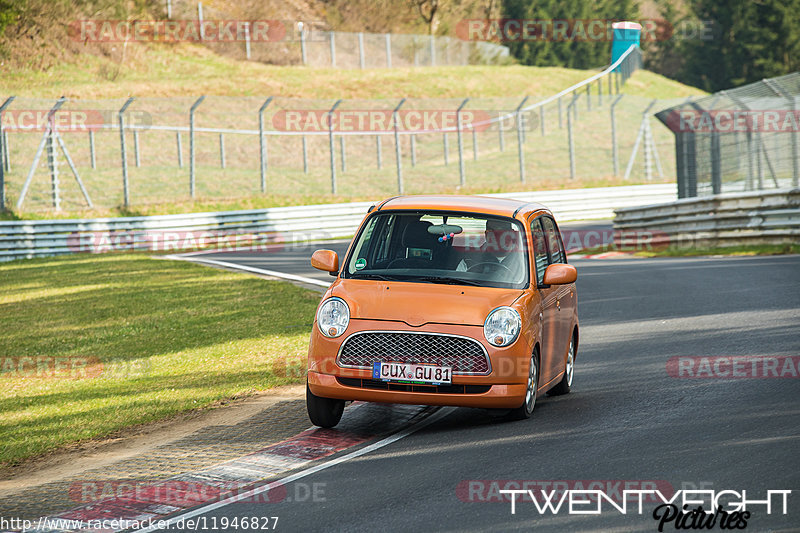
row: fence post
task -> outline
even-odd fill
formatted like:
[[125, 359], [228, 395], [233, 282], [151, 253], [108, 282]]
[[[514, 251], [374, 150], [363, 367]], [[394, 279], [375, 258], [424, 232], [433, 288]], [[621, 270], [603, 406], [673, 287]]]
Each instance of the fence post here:
[[179, 168], [183, 168], [182, 144], [181, 134], [180, 131], [176, 131], [176, 143], [178, 160], [178, 164]]
[[267, 153], [266, 138], [264, 134], [264, 112], [273, 99], [271, 95], [262, 105], [259, 109], [259, 137], [260, 159], [260, 168], [261, 192], [266, 193], [266, 175], [268, 166]]
[[2, 141], [4, 147], [5, 161], [4, 160], [5, 168], [6, 173], [11, 171], [10, 151], [8, 131], [4, 131]]
[[[333, 113], [342, 101], [340, 98], [334, 104], [328, 113], [329, 148], [330, 156], [331, 184], [331, 190], [333, 195], [337, 194], [336, 171], [335, 153], [333, 137]], [[332, 31], [330, 35], [334, 35]]]
[[365, 66], [364, 40], [363, 33], [359, 31], [358, 36], [359, 58], [360, 69], [364, 70]]
[[457, 124], [457, 137], [458, 141], [460, 185], [462, 188], [465, 184], [465, 170], [463, 152], [462, 126], [461, 111], [468, 102], [469, 98], [463, 100], [456, 112]]
[[125, 103], [118, 113], [118, 118], [120, 135], [121, 149], [121, 156], [123, 179], [123, 188], [124, 206], [127, 207], [130, 205], [129, 198], [129, 187], [127, 161], [124, 125], [124, 114], [130, 104], [135, 100], [131, 96]]
[[587, 111], [591, 111], [591, 95], [590, 88], [591, 90], [591, 85], [589, 82], [586, 87], [586, 97]]
[[195, 121], [194, 117], [197, 107], [201, 104], [205, 97], [203, 94], [191, 107], [190, 110], [190, 194], [191, 198], [195, 198]]
[[416, 138], [415, 134], [411, 134], [410, 137], [411, 157], [411, 161], [412, 167], [416, 167]]
[[436, 57], [435, 40], [435, 36], [431, 34], [430, 39], [430, 50], [431, 62], [431, 66], [435, 66], [436, 64]]
[[340, 134], [339, 140], [341, 156], [341, 169], [343, 173], [346, 172], [346, 161], [345, 140], [345, 136]]
[[60, 194], [59, 183], [58, 164], [55, 129], [56, 125], [55, 120], [49, 119], [55, 114], [51, 112], [48, 117], [49, 124], [48, 129], [49, 130], [47, 148], [47, 155], [48, 165], [51, 176], [51, 189], [53, 206], [56, 211], [60, 211]]
[[445, 166], [449, 166], [449, 140], [446, 132], [444, 132], [443, 135], [443, 148], [444, 162]]
[[544, 105], [542, 105], [540, 111], [540, 130], [541, 136], [545, 136], [546, 134], [545, 117], [545, 109]]
[[473, 158], [476, 162], [478, 159], [478, 145], [477, 134], [476, 130], [474, 126], [470, 125], [472, 132], [473, 155]]
[[377, 166], [378, 170], [382, 169], [382, 151], [380, 135], [375, 135], [376, 147], [376, 154]]
[[598, 79], [598, 88], [597, 86], [598, 92], [598, 106], [602, 106], [603, 102], [602, 89], [602, 79]]
[[9, 168], [10, 164], [9, 163], [10, 160], [8, 152], [7, 134], [2, 127], [2, 118], [4, 110], [12, 103], [16, 96], [9, 96], [0, 107], [0, 211], [6, 211], [5, 173]]
[[306, 38], [306, 34], [303, 22], [298, 22], [298, 27], [300, 35], [301, 53], [302, 64], [307, 66], [307, 61]]
[[[793, 176], [792, 181], [792, 187], [796, 189], [799, 185], [800, 177], [800, 169], [798, 168], [800, 156], [798, 155], [797, 134], [797, 128], [793, 128], [791, 133], [792, 153]], [[796, 118], [797, 116], [797, 100], [796, 96], [790, 97], [792, 104], [792, 110]]]
[[220, 162], [222, 170], [226, 168], [226, 158], [225, 151], [224, 134], [220, 132], [219, 137]]
[[498, 126], [498, 134], [499, 148], [500, 152], [503, 152], [505, 147], [504, 144], [504, 123], [503, 125], [504, 119], [501, 113], [500, 115], [499, 113], [497, 122]]
[[396, 165], [398, 192], [400, 195], [404, 194], [404, 189], [402, 171], [402, 165], [398, 126], [399, 128], [399, 119], [398, 112], [406, 100], [404, 97], [398, 104], [393, 111], [393, 122], [395, 146]]
[[618, 95], [612, 103], [610, 107], [611, 128], [612, 146], [612, 150], [613, 166], [614, 176], [619, 176], [618, 144], [617, 143], [615, 114], [615, 107], [623, 97], [625, 95]]
[[133, 130], [134, 138], [134, 143], [135, 161], [135, 165], [137, 168], [141, 166], [140, 163], [140, 153], [139, 134], [138, 130]]
[[557, 101], [558, 105], [558, 113], [559, 129], [563, 128], [562, 107], [562, 102], [561, 97], [558, 97]]
[[391, 36], [390, 32], [385, 34], [385, 38], [386, 60], [387, 68], [392, 68], [392, 51]]
[[90, 155], [91, 168], [96, 170], [95, 140], [94, 135], [94, 131], [90, 129], [89, 133]]
[[577, 95], [576, 93], [572, 101], [569, 105], [567, 115], [568, 139], [569, 160], [570, 172], [570, 179], [574, 180], [576, 176], [576, 170], [574, 148], [573, 125], [573, 116], [569, 111], [569, 107], [577, 107]]
[[246, 59], [249, 60], [251, 59], [251, 53], [250, 30], [250, 23], [246, 21], [244, 25], [245, 39], [245, 43]]
[[525, 168], [523, 146], [522, 119], [522, 108], [528, 99], [527, 95], [520, 103], [516, 109], [515, 113], [516, 113], [517, 138], [518, 144], [518, 158], [520, 182], [524, 183], [526, 181], [525, 174]]
[[335, 39], [335, 32], [331, 31], [329, 33], [330, 49], [331, 67], [336, 69], [336, 62]]
[[307, 139], [305, 135], [303, 135], [302, 138], [303, 165], [303, 168], [304, 174], [308, 174], [308, 164], [307, 143]]
[[607, 73], [608, 81], [608, 92], [609, 98], [613, 93], [613, 89], [612, 85], [614, 74], [613, 70], [612, 72]]
[[204, 33], [203, 22], [203, 10], [202, 3], [198, 2], [197, 7], [199, 27], [200, 40], [203, 41], [205, 37]]

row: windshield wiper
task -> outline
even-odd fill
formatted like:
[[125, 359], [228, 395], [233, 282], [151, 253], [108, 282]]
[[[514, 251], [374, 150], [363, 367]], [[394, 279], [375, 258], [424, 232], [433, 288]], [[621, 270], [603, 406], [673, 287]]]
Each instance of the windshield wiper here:
[[386, 281], [397, 281], [400, 280], [396, 277], [389, 276], [377, 274], [363, 274], [355, 273], [350, 276], [353, 279], [370, 279]]
[[415, 278], [409, 281], [421, 281], [434, 283], [451, 284], [460, 284], [476, 286], [485, 286], [481, 282], [473, 280], [440, 276], [425, 276], [421, 277]]

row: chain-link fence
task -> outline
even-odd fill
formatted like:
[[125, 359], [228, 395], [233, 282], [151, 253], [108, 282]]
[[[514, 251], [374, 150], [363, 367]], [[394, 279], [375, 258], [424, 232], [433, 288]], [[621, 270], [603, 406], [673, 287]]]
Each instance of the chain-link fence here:
[[[283, 65], [304, 65], [315, 67], [346, 68], [350, 69], [437, 66], [451, 66], [477, 64], [496, 64], [509, 61], [509, 48], [495, 43], [469, 41], [443, 36], [426, 35], [327, 31], [321, 22], [289, 20], [258, 20], [260, 15], [270, 13], [250, 5], [246, 20], [233, 20], [240, 8], [228, 6], [228, 11], [197, 2], [176, 2], [167, 14], [169, 18], [180, 23], [183, 30], [198, 28], [190, 34], [216, 52], [230, 57]], [[232, 22], [234, 30], [229, 38], [225, 36]], [[188, 31], [179, 31], [177, 35], [190, 35]]]
[[730, 192], [797, 187], [800, 170], [800, 156], [798, 152], [798, 132], [800, 121], [800, 73], [793, 73], [710, 95], [700, 99], [688, 100], [679, 105], [662, 110], [655, 116], [675, 134], [675, 155], [679, 197], [691, 197]]
[[[532, 104], [535, 99], [507, 98], [369, 100], [314, 100], [252, 97], [156, 98], [62, 101], [55, 106], [52, 100], [20, 98], [7, 102], [1, 115], [6, 204], [25, 211], [70, 210], [178, 202], [194, 199], [219, 200], [262, 194], [311, 196], [331, 193], [351, 197], [375, 197], [401, 193], [426, 193], [562, 186], [571, 182], [578, 186], [625, 174], [635, 179], [674, 176], [670, 158], [657, 158], [674, 150], [670, 134], [663, 126], [649, 127], [648, 107], [670, 105], [678, 101], [653, 101], [620, 93], [620, 86], [639, 61], [636, 53], [625, 68], [609, 68], [564, 91]], [[648, 158], [659, 163], [647, 167]], [[645, 123], [649, 135], [641, 134]]]

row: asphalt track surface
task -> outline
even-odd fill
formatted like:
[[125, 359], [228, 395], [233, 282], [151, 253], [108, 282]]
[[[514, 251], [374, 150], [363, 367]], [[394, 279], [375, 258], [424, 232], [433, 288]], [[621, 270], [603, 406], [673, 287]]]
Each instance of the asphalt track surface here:
[[[563, 508], [556, 514], [541, 514], [530, 500], [518, 500], [515, 515], [508, 500], [500, 500], [490, 480], [567, 481], [571, 489], [589, 488], [588, 481], [603, 481], [599, 488], [613, 494], [616, 481], [631, 482], [629, 488], [648, 488], [638, 482], [653, 482], [660, 488], [747, 491], [748, 499], [764, 500], [767, 490], [792, 490], [785, 515], [777, 504], [768, 515], [763, 505], [752, 506], [746, 531], [800, 531], [800, 378], [672, 378], [667, 369], [668, 359], [678, 356], [800, 356], [800, 256], [767, 257], [598, 260], [577, 260], [581, 339], [572, 394], [540, 398], [530, 421], [509, 422], [477, 409], [451, 408], [430, 425], [382, 448], [304, 477], [303, 491], [318, 487], [317, 498], [287, 498], [279, 503], [234, 503], [203, 514], [209, 527], [212, 519], [277, 515], [279, 531], [609, 531], [657, 531], [658, 522], [651, 515], [658, 504], [645, 500], [642, 513], [631, 503], [626, 515], [605, 504], [600, 515], [573, 515]], [[206, 257], [328, 280], [332, 279], [308, 266], [310, 251], [289, 249], [259, 254], [210, 254]], [[378, 416], [375, 409], [347, 409], [343, 418]], [[674, 523], [667, 523], [663, 531], [676, 531]], [[347, 244], [328, 246], [341, 252]]]

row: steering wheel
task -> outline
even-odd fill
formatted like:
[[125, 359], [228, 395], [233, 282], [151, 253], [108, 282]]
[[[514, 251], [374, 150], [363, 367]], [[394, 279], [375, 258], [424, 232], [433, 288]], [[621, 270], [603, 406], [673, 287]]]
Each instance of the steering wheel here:
[[494, 268], [499, 267], [506, 270], [509, 275], [513, 274], [511, 270], [506, 266], [501, 263], [497, 262], [481, 262], [473, 265], [468, 268], [466, 272], [471, 272], [475, 270], [479, 267], [486, 265], [488, 265]]

